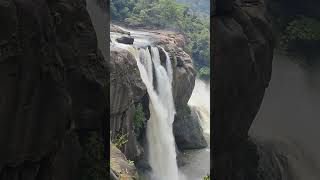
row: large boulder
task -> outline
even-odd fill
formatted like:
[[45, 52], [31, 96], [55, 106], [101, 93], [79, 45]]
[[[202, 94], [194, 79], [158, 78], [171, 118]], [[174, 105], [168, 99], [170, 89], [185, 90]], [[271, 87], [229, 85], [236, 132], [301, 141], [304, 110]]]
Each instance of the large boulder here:
[[271, 27], [271, 23], [267, 17], [265, 7], [262, 0], [255, 0], [237, 1], [226, 5], [224, 0], [217, 0], [216, 8], [228, 9], [228, 11], [217, 13], [212, 19], [213, 32], [212, 59], [212, 92], [213, 100], [212, 104], [213, 108], [213, 151], [214, 155], [213, 162], [214, 174], [215, 178], [229, 180], [237, 179], [256, 180], [256, 170], [258, 158], [254, 144], [248, 140], [248, 131], [258, 111], [262, 101], [266, 86], [267, 88], [271, 77], [273, 50], [273, 35]]
[[175, 138], [177, 144], [180, 149], [195, 149], [204, 148], [208, 146], [203, 134], [203, 130], [199, 123], [200, 121], [199, 117], [197, 114], [196, 109], [189, 108], [188, 106], [185, 106], [185, 109], [179, 108], [177, 109], [177, 113], [180, 119], [179, 119], [174, 122], [174, 126]]
[[110, 144], [110, 171], [111, 169], [110, 177], [111, 179], [115, 179], [115, 180], [119, 179], [121, 180], [122, 179], [133, 180], [138, 178], [137, 171], [133, 163], [128, 161], [126, 157], [114, 144]]
[[115, 40], [119, 43], [128, 44], [133, 44], [134, 40], [134, 38], [130, 36], [123, 36], [118, 38]]

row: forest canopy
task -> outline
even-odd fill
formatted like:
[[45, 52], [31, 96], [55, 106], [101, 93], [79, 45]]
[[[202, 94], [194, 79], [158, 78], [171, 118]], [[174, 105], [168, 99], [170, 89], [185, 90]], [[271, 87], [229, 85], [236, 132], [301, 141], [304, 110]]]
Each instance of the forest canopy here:
[[210, 74], [208, 70], [209, 68], [210, 53], [209, 49], [210, 31], [210, 25], [209, 14], [198, 12], [202, 9], [192, 9], [187, 4], [179, 3], [173, 0], [111, 0], [110, 7], [111, 5], [111, 21], [123, 23], [130, 27], [153, 27], [172, 30], [179, 32], [185, 36], [187, 40], [185, 50], [192, 55], [197, 71], [204, 68], [208, 71], [204, 74], [202, 72], [202, 76], [209, 76]]
[[279, 41], [278, 45], [278, 49], [283, 50], [287, 52], [293, 53], [298, 56], [302, 57], [307, 64], [311, 64], [319, 59], [319, 55], [320, 31], [320, 14], [318, 8], [320, 4], [320, 1], [306, 0], [303, 1], [299, 0], [284, 0], [280, 1], [276, 0], [268, 0], [268, 11], [272, 18], [274, 24], [274, 28], [277, 33], [277, 37]]

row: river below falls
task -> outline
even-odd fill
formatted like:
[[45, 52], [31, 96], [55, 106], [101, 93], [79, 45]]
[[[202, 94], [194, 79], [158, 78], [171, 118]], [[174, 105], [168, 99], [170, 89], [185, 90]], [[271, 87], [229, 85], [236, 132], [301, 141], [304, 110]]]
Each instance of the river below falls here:
[[204, 136], [209, 146], [203, 149], [192, 150], [188, 150], [183, 152], [184, 165], [180, 167], [180, 171], [186, 176], [185, 180], [202, 180], [204, 176], [209, 175], [210, 173], [210, 85], [196, 78], [195, 86], [191, 97], [188, 103], [191, 108], [196, 108], [199, 113], [200, 119], [200, 123], [204, 133]]
[[203, 149], [192, 150], [188, 150], [183, 152], [184, 165], [180, 167], [180, 171], [185, 175], [185, 180], [203, 180], [203, 176], [210, 175], [210, 139], [209, 134], [206, 134], [205, 137], [208, 143], [208, 147]]

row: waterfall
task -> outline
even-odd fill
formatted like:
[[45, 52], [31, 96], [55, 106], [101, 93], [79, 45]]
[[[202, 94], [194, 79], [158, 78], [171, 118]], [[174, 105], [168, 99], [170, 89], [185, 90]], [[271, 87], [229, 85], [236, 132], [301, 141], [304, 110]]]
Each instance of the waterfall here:
[[[184, 175], [180, 173], [177, 165], [175, 143], [172, 126], [175, 115], [175, 106], [172, 93], [173, 71], [169, 54], [161, 47], [156, 47], [152, 46], [152, 38], [156, 38], [152, 34], [130, 30], [131, 35], [135, 38], [134, 44], [132, 45], [118, 43], [114, 40], [122, 35], [115, 33], [111, 33], [111, 39], [113, 39], [111, 46], [128, 50], [135, 57], [141, 78], [147, 89], [149, 97], [149, 104], [150, 118], [147, 122], [147, 136], [148, 160], [151, 167], [150, 178], [152, 180], [183, 180], [185, 179]], [[166, 58], [164, 67], [161, 63], [159, 48], [164, 52]]]
[[[146, 86], [150, 101], [149, 105], [150, 117], [147, 123], [147, 128], [148, 158], [149, 163], [152, 169], [151, 176], [152, 180], [162, 180], [166, 179], [175, 180], [179, 180], [179, 173], [176, 159], [175, 140], [173, 135], [172, 126], [175, 114], [175, 109], [172, 92], [172, 70], [170, 58], [168, 54], [166, 56], [166, 68], [161, 65], [159, 51], [157, 47], [151, 47], [150, 52], [148, 48], [135, 48], [131, 46], [127, 46], [128, 50], [135, 56], [142, 80]], [[157, 86], [154, 86], [154, 78], [156, 81]], [[155, 75], [155, 78], [152, 76]]]
[[210, 85], [206, 83], [199, 79], [196, 79], [195, 84], [195, 86], [191, 96], [188, 102], [188, 104], [192, 110], [194, 110], [198, 116], [200, 121], [201, 126], [206, 136], [210, 134]]
[[[172, 72], [171, 66], [167, 66], [167, 70], [161, 65], [158, 48], [152, 46], [151, 51], [151, 56], [148, 49], [140, 49], [139, 56], [136, 56], [137, 63], [141, 74], [141, 77], [147, 88], [150, 100], [149, 108], [150, 112], [150, 118], [147, 124], [147, 135], [149, 155], [148, 157], [149, 163], [152, 169], [152, 179], [157, 180], [169, 179], [178, 180], [179, 176], [176, 159], [175, 142], [172, 130], [172, 124], [174, 120], [175, 112], [173, 99], [171, 82]], [[153, 81], [152, 62], [153, 63], [157, 84], [156, 88], [153, 85]]]

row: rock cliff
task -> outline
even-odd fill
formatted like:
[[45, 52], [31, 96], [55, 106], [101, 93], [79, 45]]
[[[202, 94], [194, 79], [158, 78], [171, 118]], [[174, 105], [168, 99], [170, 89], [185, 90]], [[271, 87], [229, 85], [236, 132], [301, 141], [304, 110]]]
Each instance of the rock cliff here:
[[[0, 0], [0, 19], [2, 27], [0, 31], [0, 70], [0, 125], [0, 180], [47, 180], [51, 179], [68, 180], [84, 178], [85, 169], [80, 171], [80, 163], [91, 163], [84, 154], [88, 152], [86, 148], [87, 134], [94, 134], [98, 144], [103, 144], [101, 138], [105, 136], [106, 120], [108, 105], [108, 70], [106, 62], [97, 45], [96, 33], [86, 8], [86, 2], [82, 0], [67, 0], [53, 1], [37, 0], [33, 1], [13, 0]], [[101, 172], [101, 177], [106, 177], [106, 172]], [[105, 160], [97, 159], [97, 164]], [[103, 154], [105, 149], [98, 150]]]
[[266, 14], [265, 6], [263, 0], [216, 0], [216, 6], [215, 11], [212, 17], [213, 35], [212, 56], [212, 67], [213, 71], [212, 75], [213, 117], [213, 162], [214, 176], [216, 179], [233, 180], [257, 180], [257, 172], [258, 156], [256, 151], [256, 147], [248, 138], [248, 131], [255, 116], [258, 111], [262, 101], [266, 86], [267, 88], [271, 77], [273, 50], [273, 35], [270, 22]]

